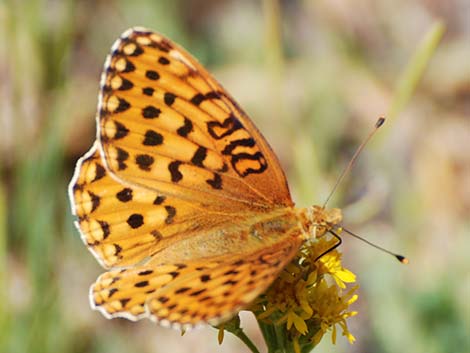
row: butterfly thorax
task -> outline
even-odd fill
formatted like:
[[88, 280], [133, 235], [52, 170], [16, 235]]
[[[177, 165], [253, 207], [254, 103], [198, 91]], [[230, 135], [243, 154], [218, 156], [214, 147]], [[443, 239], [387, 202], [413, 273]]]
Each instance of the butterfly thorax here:
[[327, 209], [322, 206], [314, 205], [313, 206], [299, 210], [299, 216], [306, 238], [317, 238], [322, 236], [329, 231], [334, 229], [337, 225], [341, 223], [342, 219], [342, 212], [339, 208], [335, 208]]

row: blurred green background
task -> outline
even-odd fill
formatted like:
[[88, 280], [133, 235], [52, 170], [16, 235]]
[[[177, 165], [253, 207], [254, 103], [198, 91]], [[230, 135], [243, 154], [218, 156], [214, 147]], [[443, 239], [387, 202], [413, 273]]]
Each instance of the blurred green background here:
[[[88, 288], [102, 270], [82, 243], [73, 225], [66, 190], [77, 159], [92, 145], [95, 133], [95, 113], [100, 72], [111, 43], [129, 26], [142, 25], [163, 33], [195, 55], [240, 102], [275, 149], [288, 175], [291, 191], [299, 206], [322, 203], [357, 146], [380, 115], [392, 115], [361, 156], [355, 167], [329, 204], [345, 209], [345, 226], [376, 243], [408, 255], [411, 265], [401, 266], [390, 257], [344, 235], [344, 265], [358, 275], [360, 299], [355, 305], [360, 314], [348, 322], [357, 342], [351, 346], [341, 338], [335, 347], [326, 336], [317, 351], [342, 352], [470, 352], [470, 4], [464, 0], [429, 0], [239, 1], [91, 1], [1, 0], [0, 9], [0, 352], [114, 352], [164, 353], [247, 352], [246, 348], [228, 334], [221, 348], [217, 343], [217, 331], [211, 328], [193, 331], [181, 337], [179, 332], [161, 328], [146, 320], [136, 323], [118, 319], [109, 321], [89, 308]], [[400, 94], [407, 90], [402, 78], [407, 65], [436, 21], [444, 23], [445, 32], [408, 103], [400, 109]], [[242, 315], [247, 333], [260, 345], [262, 339], [251, 316]]]

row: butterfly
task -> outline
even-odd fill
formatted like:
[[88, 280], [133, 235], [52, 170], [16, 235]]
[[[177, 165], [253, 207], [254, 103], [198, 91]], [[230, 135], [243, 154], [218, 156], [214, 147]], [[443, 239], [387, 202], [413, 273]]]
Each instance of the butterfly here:
[[295, 208], [281, 165], [268, 143], [242, 109], [219, 83], [184, 49], [158, 33], [142, 28], [132, 28], [123, 33], [113, 46], [106, 60], [101, 78], [97, 117], [97, 138], [90, 150], [78, 161], [69, 189], [72, 211], [77, 217], [76, 225], [85, 244], [107, 272], [103, 273], [90, 288], [91, 306], [109, 318], [120, 317], [135, 320], [147, 317], [165, 326], [185, 329], [202, 324], [216, 325], [229, 319], [263, 293], [292, 259], [306, 240], [321, 236], [342, 221], [341, 211], [317, 206], [301, 209]]

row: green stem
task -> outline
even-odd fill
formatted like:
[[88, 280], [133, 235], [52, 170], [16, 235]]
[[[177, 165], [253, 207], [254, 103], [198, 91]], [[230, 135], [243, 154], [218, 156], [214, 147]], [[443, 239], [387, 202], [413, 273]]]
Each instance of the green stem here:
[[268, 348], [268, 353], [274, 353], [272, 349], [272, 343], [270, 342], [276, 341], [276, 335], [274, 331], [273, 326], [271, 325], [264, 324], [258, 320], [258, 325], [263, 336], [265, 342]]
[[[7, 210], [6, 199], [6, 192], [4, 185], [0, 181], [0, 288], [7, 288], [8, 263], [7, 262], [7, 218], [6, 214]], [[2, 341], [6, 345], [8, 338], [8, 326], [10, 317], [10, 313], [5, 289], [0, 292], [0, 346], [2, 346]], [[0, 169], [4, 166], [0, 165]]]
[[276, 325], [272, 324], [266, 324], [259, 321], [258, 320], [258, 324], [265, 340], [266, 344], [268, 348], [268, 353], [295, 353], [293, 343], [287, 336], [287, 332], [283, 326]]
[[228, 331], [230, 332], [237, 337], [254, 353], [260, 353], [256, 346], [254, 344], [250, 339], [244, 332], [241, 328], [239, 328], [233, 331]]

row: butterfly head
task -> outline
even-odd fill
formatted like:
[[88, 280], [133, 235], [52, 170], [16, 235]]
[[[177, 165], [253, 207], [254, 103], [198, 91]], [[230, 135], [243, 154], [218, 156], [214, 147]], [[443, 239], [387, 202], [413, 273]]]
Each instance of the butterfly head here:
[[317, 238], [322, 236], [329, 231], [335, 229], [341, 223], [342, 219], [342, 212], [340, 208], [335, 208], [327, 209], [321, 206], [314, 205], [304, 210], [304, 221], [303, 228], [307, 234], [308, 238]]

